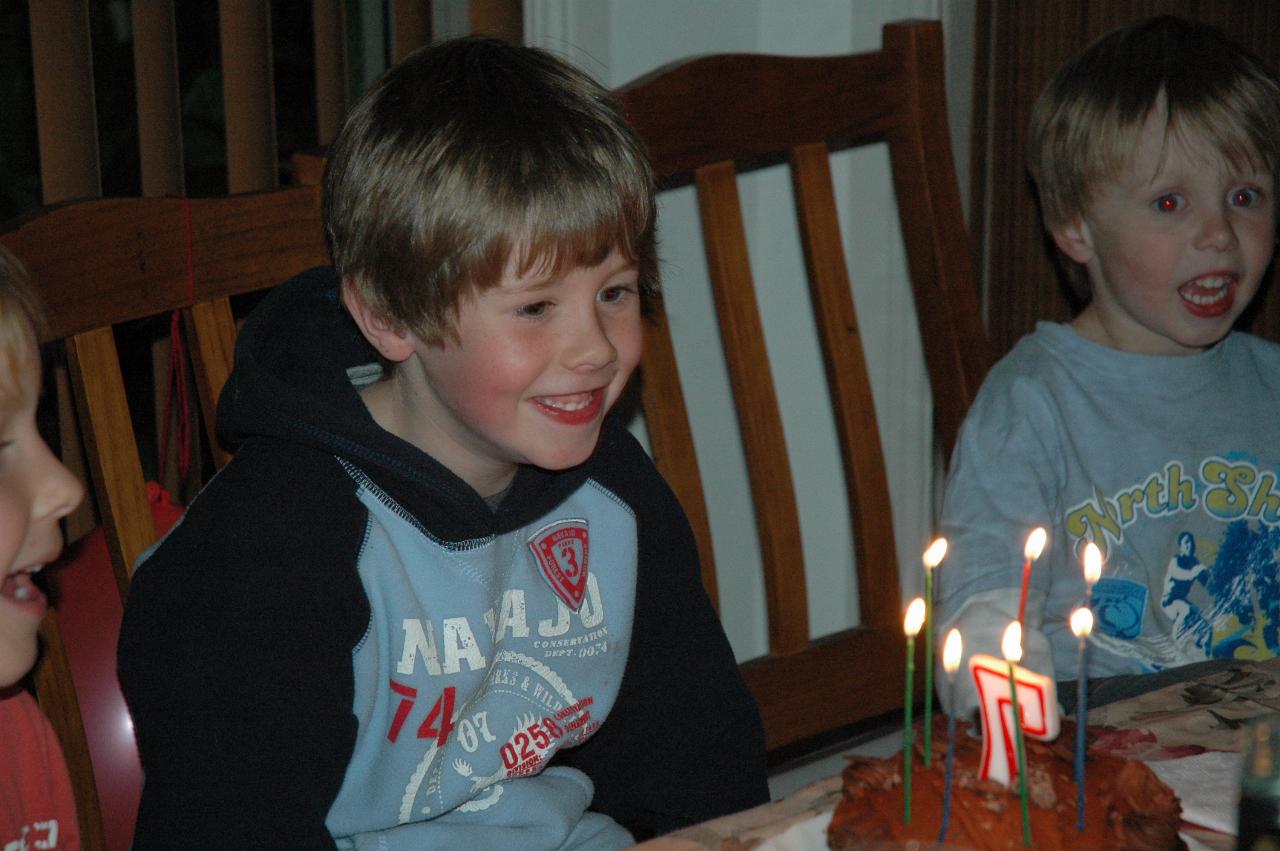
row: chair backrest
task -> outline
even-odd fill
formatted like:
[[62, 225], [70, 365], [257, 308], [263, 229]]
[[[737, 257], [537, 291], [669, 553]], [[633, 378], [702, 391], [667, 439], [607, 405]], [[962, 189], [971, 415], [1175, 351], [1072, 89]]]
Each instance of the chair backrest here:
[[[882, 52], [830, 59], [712, 56], [665, 71], [621, 92], [626, 109], [648, 143], [664, 184], [696, 183], [723, 337], [749, 459], [766, 573], [770, 654], [743, 667], [763, 714], [771, 749], [900, 707], [902, 642], [896, 562], [884, 466], [836, 219], [826, 153], [849, 144], [887, 140], [933, 392], [939, 442], [946, 451], [988, 365], [945, 123], [939, 27], [928, 23], [886, 26]], [[61, 342], [113, 572], [105, 581], [125, 597], [131, 565], [156, 537], [116, 343], [120, 324], [180, 311], [207, 433], [213, 435], [214, 403], [230, 371], [236, 329], [230, 298], [265, 289], [327, 259], [316, 185], [208, 199], [155, 198], [84, 201], [44, 210], [0, 238], [27, 266], [45, 300], [51, 324], [46, 342]], [[734, 177], [747, 164], [790, 158], [848, 485], [857, 553], [861, 625], [846, 634], [810, 642], [792, 484], [752, 286]], [[131, 757], [119, 743], [97, 741], [122, 728], [118, 718], [94, 718], [92, 712], [123, 712], [114, 680], [115, 627], [89, 632], [58, 620], [80, 613], [69, 582], [67, 600], [45, 620], [45, 652], [34, 676], [37, 695], [56, 726], [73, 774], [87, 847], [127, 848], [134, 814], [102, 813], [101, 792], [127, 774], [111, 762]], [[647, 331], [642, 400], [655, 458], [691, 517], [709, 590], [715, 598], [714, 555], [693, 443], [665, 316], [660, 311]], [[86, 658], [95, 659], [111, 693], [104, 702], [87, 699]], [[86, 656], [77, 646], [86, 631], [110, 650]], [[119, 625], [117, 605], [93, 618]], [[215, 467], [228, 458], [211, 440]], [[318, 161], [304, 172], [319, 175]]]
[[[768, 655], [743, 665], [761, 710], [771, 751], [900, 708], [904, 682], [902, 616], [896, 554], [885, 466], [837, 213], [828, 155], [847, 147], [886, 142], [933, 400], [937, 441], [945, 458], [991, 359], [981, 319], [946, 122], [941, 27], [937, 21], [887, 24], [879, 52], [807, 59], [753, 54], [706, 56], [658, 70], [619, 91], [629, 118], [646, 141], [663, 189], [694, 184], [723, 349], [744, 446], [763, 564], [769, 647]], [[850, 503], [860, 614], [860, 625], [840, 634], [811, 641], [798, 510], [752, 275], [737, 182], [739, 173], [789, 161], [803, 248]], [[716, 588], [706, 506], [666, 318], [660, 314], [648, 333], [642, 382], [643, 404], [655, 460], [676, 491], [696, 529], [708, 589]]]

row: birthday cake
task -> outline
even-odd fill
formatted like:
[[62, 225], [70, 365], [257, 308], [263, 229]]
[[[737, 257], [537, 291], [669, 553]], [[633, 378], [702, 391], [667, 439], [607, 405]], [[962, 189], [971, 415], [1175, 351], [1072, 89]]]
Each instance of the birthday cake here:
[[[1177, 796], [1144, 764], [1090, 748], [1087, 755], [1084, 831], [1077, 830], [1077, 787], [1073, 779], [1074, 724], [1063, 720], [1061, 734], [1053, 742], [1026, 740], [1028, 803], [1031, 844], [1038, 851], [1093, 848], [1124, 849], [1186, 849], [1178, 833], [1181, 809]], [[828, 829], [828, 845], [834, 849], [874, 848], [880, 841], [937, 840], [942, 820], [946, 739], [934, 735], [930, 769], [924, 769], [918, 735], [912, 768], [911, 824], [904, 824], [904, 779], [901, 753], [887, 759], [852, 757], [843, 773], [843, 794]], [[979, 850], [1025, 848], [1020, 787], [979, 779], [982, 739], [969, 735], [968, 726], [960, 721], [956, 732], [950, 812], [946, 845]]]

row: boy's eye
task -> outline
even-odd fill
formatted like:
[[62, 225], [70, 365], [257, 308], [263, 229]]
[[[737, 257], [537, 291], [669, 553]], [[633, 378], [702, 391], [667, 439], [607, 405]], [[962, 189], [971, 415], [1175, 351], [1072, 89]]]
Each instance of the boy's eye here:
[[1260, 190], [1252, 187], [1244, 187], [1232, 191], [1230, 198], [1230, 202], [1233, 206], [1242, 207], [1250, 207], [1255, 206], [1262, 200], [1262, 194]]
[[634, 287], [627, 285], [610, 286], [600, 292], [599, 300], [606, 303], [617, 303], [625, 300], [629, 295], [635, 291]]
[[537, 318], [545, 315], [552, 305], [547, 300], [533, 303], [520, 306], [516, 311], [519, 316], [530, 318]]
[[1158, 212], [1167, 213], [1175, 212], [1181, 209], [1183, 202], [1181, 196], [1174, 194], [1169, 194], [1158, 197], [1153, 203], [1153, 206]]

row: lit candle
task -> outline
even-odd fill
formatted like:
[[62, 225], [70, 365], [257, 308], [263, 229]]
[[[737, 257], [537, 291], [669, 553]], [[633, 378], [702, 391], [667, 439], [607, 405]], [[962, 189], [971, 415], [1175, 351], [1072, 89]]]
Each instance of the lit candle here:
[[[978, 696], [983, 738], [983, 753], [979, 769], [980, 779], [989, 779], [1009, 786], [1016, 771], [1016, 755], [1013, 748], [1014, 726], [1009, 710], [1012, 704], [1007, 661], [979, 653], [971, 656], [968, 663]], [[1035, 673], [1015, 664], [1014, 669], [1020, 711], [1019, 716], [1023, 737], [1048, 742], [1056, 738], [1060, 730], [1060, 718], [1057, 706], [1056, 685], [1050, 677]]]
[[912, 754], [912, 712], [914, 668], [914, 652], [915, 638], [923, 624], [925, 613], [925, 604], [922, 598], [917, 597], [909, 604], [904, 620], [904, 630], [906, 637], [906, 675], [904, 709], [905, 713], [903, 760], [904, 770], [904, 823], [908, 825], [911, 821], [911, 776]]
[[1014, 620], [1006, 630], [1002, 642], [1002, 652], [1008, 664], [1009, 684], [1012, 702], [1012, 711], [1015, 730], [1015, 743], [1020, 792], [1024, 843], [1027, 847], [1031, 847], [1031, 842], [1026, 775], [1026, 762], [1020, 718], [1017, 686], [1014, 671], [1015, 664], [1021, 659], [1021, 624]]
[[1085, 831], [1085, 748], [1087, 705], [1086, 692], [1087, 685], [1086, 666], [1086, 652], [1087, 638], [1093, 626], [1093, 614], [1089, 608], [1082, 607], [1074, 610], [1070, 618], [1070, 624], [1073, 634], [1078, 637], [1079, 647], [1076, 722], [1075, 777], [1078, 789], [1077, 800], [1077, 827], [1079, 831]]
[[925, 669], [925, 702], [923, 764], [927, 769], [931, 764], [932, 741], [933, 690], [932, 676], [933, 666], [933, 572], [945, 555], [947, 548], [946, 538], [939, 537], [933, 541], [923, 555], [923, 562], [925, 569], [925, 618], [924, 623], [926, 652]]
[[959, 630], [953, 627], [946, 636], [943, 651], [943, 666], [948, 680], [950, 711], [948, 715], [948, 736], [945, 766], [944, 795], [942, 820], [937, 843], [943, 843], [948, 829], [950, 813], [954, 755], [955, 722], [957, 709], [956, 698], [955, 674], [958, 669], [962, 655], [962, 642]]
[[1084, 577], [1087, 589], [1086, 605], [1091, 609], [1093, 588], [1101, 576], [1102, 558], [1100, 549], [1094, 542], [1090, 541], [1084, 547], [1082, 560]]
[[1029, 535], [1024, 546], [1024, 562], [1017, 620], [1020, 625], [1024, 623], [1025, 607], [1028, 593], [1032, 562], [1038, 559], [1043, 550], [1047, 536], [1045, 529], [1037, 526]]

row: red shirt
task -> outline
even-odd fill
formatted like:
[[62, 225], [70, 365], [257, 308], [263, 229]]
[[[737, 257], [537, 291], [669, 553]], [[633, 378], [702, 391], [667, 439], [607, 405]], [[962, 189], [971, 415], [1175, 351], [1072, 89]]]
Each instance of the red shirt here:
[[59, 743], [47, 719], [29, 694], [20, 689], [0, 694], [0, 758], [0, 849], [19, 851], [42, 851], [46, 849], [79, 849], [81, 845], [74, 798], [68, 773]]

